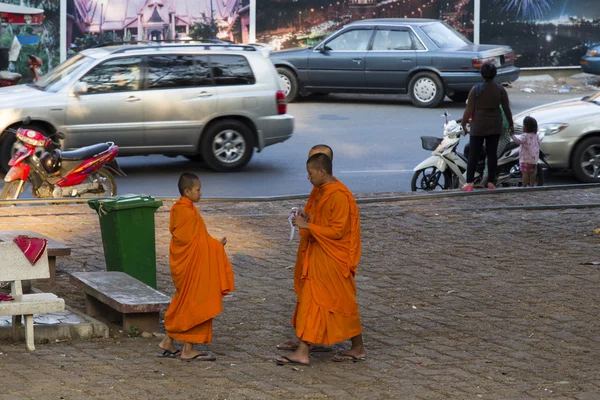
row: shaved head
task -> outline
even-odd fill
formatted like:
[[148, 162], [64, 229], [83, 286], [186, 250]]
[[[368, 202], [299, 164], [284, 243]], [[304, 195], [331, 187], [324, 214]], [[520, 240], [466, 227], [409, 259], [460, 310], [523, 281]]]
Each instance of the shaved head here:
[[324, 153], [316, 153], [310, 157], [307, 161], [307, 167], [318, 171], [321, 170], [325, 171], [327, 175], [332, 175], [332, 161], [330, 157]]
[[309, 154], [309, 158], [315, 154], [316, 154], [320, 153], [325, 154], [332, 160], [333, 160], [333, 151], [331, 147], [325, 144], [317, 144], [310, 149]]
[[184, 193], [186, 189], [191, 190], [193, 189], [196, 184], [200, 182], [200, 181], [199, 177], [194, 174], [190, 173], [183, 173], [180, 177], [178, 183], [178, 189], [181, 195], [185, 197], [185, 193]]

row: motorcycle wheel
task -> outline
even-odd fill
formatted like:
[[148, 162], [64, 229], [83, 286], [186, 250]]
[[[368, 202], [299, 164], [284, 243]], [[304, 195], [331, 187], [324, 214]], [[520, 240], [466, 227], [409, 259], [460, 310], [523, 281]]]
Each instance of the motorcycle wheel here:
[[102, 192], [90, 192], [86, 193], [86, 197], [89, 196], [95, 196], [102, 197], [115, 196], [117, 193], [117, 185], [114, 177], [110, 171], [105, 168], [100, 168], [94, 173], [96, 174], [89, 177], [92, 182], [96, 182], [101, 177], [104, 181], [102, 185], [104, 189]]
[[15, 180], [5, 184], [0, 195], [0, 200], [17, 200], [22, 191], [22, 188], [26, 185], [22, 185], [23, 180]]
[[443, 190], [450, 189], [452, 184], [452, 177], [450, 172], [448, 171], [443, 172], [433, 166], [416, 171], [414, 174], [411, 181], [411, 191], [424, 191]]

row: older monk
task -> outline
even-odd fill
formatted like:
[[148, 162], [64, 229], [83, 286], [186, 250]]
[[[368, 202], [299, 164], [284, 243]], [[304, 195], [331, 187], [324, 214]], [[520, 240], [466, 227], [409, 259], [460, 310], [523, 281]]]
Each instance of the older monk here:
[[293, 223], [301, 229], [301, 235], [306, 236], [307, 245], [303, 255], [297, 306], [293, 322], [300, 342], [296, 350], [289, 356], [280, 357], [276, 360], [279, 365], [309, 365], [310, 344], [333, 344], [350, 338], [353, 344], [350, 350], [333, 357], [333, 361], [365, 361], [366, 354], [361, 335], [362, 331], [356, 297], [356, 285], [354, 280], [361, 251], [360, 238], [360, 224], [358, 208], [350, 191], [332, 176], [332, 160], [326, 154], [314, 154], [307, 162], [308, 178], [317, 190], [312, 204], [307, 204], [306, 211], [310, 218], [300, 215], [293, 219]]

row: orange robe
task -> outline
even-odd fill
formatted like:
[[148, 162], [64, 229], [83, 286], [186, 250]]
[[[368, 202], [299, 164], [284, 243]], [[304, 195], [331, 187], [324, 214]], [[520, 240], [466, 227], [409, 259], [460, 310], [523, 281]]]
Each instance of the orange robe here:
[[165, 327], [168, 335], [175, 340], [191, 343], [212, 343], [212, 319], [222, 312], [222, 298], [227, 294], [234, 291], [233, 272], [222, 243], [210, 236], [198, 210], [191, 200], [182, 197], [173, 206], [170, 213], [170, 230], [172, 237], [170, 244], [170, 258], [171, 272], [176, 291], [164, 318]]
[[360, 232], [360, 221], [358, 208], [350, 191], [339, 181], [322, 185], [314, 193], [314, 198], [308, 202], [305, 210], [311, 217], [308, 229], [301, 230], [304, 240], [301, 244], [307, 247], [298, 251], [303, 253], [300, 281], [295, 287], [299, 296], [293, 322], [298, 337], [304, 341], [313, 344], [334, 344], [358, 335], [362, 332], [356, 296], [356, 285], [354, 279], [361, 253]]

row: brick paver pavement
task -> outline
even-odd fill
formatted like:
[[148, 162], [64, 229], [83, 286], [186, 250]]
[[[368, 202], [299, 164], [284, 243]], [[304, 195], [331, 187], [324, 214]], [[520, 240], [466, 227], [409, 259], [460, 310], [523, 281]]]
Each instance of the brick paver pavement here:
[[[522, 191], [489, 195], [361, 204], [363, 255], [356, 282], [369, 361], [355, 364], [339, 364], [329, 361], [331, 354], [314, 355], [311, 367], [293, 368], [276, 366], [272, 361], [279, 352], [273, 346], [294, 334], [289, 322], [295, 301], [292, 290], [292, 270], [297, 242], [288, 243], [289, 227], [286, 220], [290, 207], [301, 205], [303, 201], [200, 203], [200, 209], [213, 236], [228, 236], [227, 250], [235, 271], [237, 292], [225, 300], [224, 311], [215, 321], [214, 342], [209, 348], [219, 359], [213, 363], [156, 358], [158, 339], [129, 338], [119, 333], [109, 340], [78, 341], [38, 345], [35, 353], [27, 353], [22, 344], [0, 343], [0, 386], [2, 399], [276, 399], [329, 398], [352, 399], [600, 399], [599, 303], [600, 266], [584, 264], [600, 260], [598, 249], [599, 208], [526, 209], [494, 208], [500, 206], [600, 203], [600, 189], [541, 192]], [[85, 205], [1, 208], [0, 229], [34, 229], [73, 246], [72, 256], [58, 260], [57, 285], [48, 289], [65, 298], [68, 304], [83, 311], [83, 296], [69, 283], [68, 272], [105, 269], [97, 215]], [[173, 294], [168, 265], [168, 211], [170, 202], [156, 213], [158, 286], [163, 293]]]

